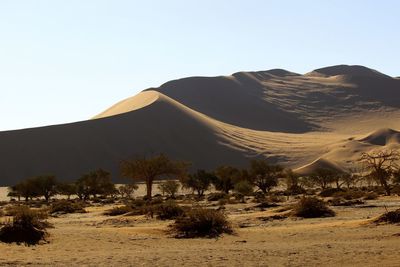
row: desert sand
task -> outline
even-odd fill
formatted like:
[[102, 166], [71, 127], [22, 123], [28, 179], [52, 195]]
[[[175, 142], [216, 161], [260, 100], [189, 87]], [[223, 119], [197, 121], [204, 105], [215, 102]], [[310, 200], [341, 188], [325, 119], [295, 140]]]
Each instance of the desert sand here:
[[[279, 214], [278, 208], [270, 208], [264, 211], [252, 210], [254, 203], [226, 205], [226, 211], [235, 229], [235, 234], [222, 236], [216, 239], [175, 239], [168, 231], [171, 221], [161, 221], [141, 216], [123, 216], [109, 217], [101, 214], [114, 205], [87, 207], [88, 213], [64, 215], [48, 219], [55, 227], [49, 230], [50, 236], [45, 244], [31, 247], [13, 244], [0, 244], [0, 266], [20, 266], [24, 265], [35, 266], [322, 266], [399, 266], [398, 252], [400, 248], [400, 227], [391, 225], [376, 225], [370, 221], [387, 210], [393, 210], [400, 207], [400, 197], [382, 197], [377, 200], [369, 200], [364, 205], [347, 207], [333, 207], [338, 216], [330, 218], [308, 219], [289, 218], [281, 220], [264, 220], [268, 216]], [[289, 205], [293, 199], [280, 205]]]
[[[400, 81], [374, 70], [359, 66], [339, 65], [315, 70], [303, 75], [279, 69], [255, 72], [240, 72], [229, 76], [209, 77], [191, 77], [168, 82], [157, 88], [150, 88], [113, 106], [90, 120], [76, 123], [14, 131], [0, 132], [0, 147], [3, 151], [0, 163], [0, 183], [4, 186], [33, 175], [54, 174], [63, 180], [74, 180], [83, 173], [100, 167], [111, 171], [116, 181], [123, 182], [119, 177], [119, 162], [124, 159], [163, 152], [175, 159], [191, 161], [193, 170], [200, 168], [211, 169], [223, 164], [246, 167], [250, 158], [263, 157], [288, 167], [298, 168], [319, 160], [327, 161], [347, 169], [350, 162], [359, 157], [360, 153], [380, 148], [395, 148], [399, 146], [399, 137], [393, 137], [392, 129], [400, 131]], [[391, 139], [384, 144], [368, 141], [365, 137], [378, 134], [378, 139]]]

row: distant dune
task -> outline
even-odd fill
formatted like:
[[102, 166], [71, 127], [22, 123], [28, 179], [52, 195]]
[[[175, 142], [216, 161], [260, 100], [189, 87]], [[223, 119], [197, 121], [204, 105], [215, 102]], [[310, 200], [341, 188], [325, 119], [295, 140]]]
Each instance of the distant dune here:
[[193, 169], [200, 168], [211, 169], [221, 164], [230, 164], [241, 167], [247, 166], [249, 159], [259, 157], [290, 167], [305, 170], [328, 163], [341, 168], [346, 168], [364, 152], [380, 148], [395, 148], [399, 147], [400, 111], [400, 80], [362, 66], [339, 65], [315, 70], [303, 75], [280, 69], [255, 72], [239, 72], [230, 76], [208, 77], [191, 77], [168, 82], [157, 88], [151, 88], [118, 103], [88, 121], [22, 130], [0, 132], [0, 148], [2, 152], [0, 163], [0, 184], [7, 185], [29, 176], [52, 173], [65, 180], [73, 180], [89, 170], [100, 167], [110, 170], [116, 180], [121, 181], [117, 166], [122, 159], [163, 152], [175, 159], [191, 161]]

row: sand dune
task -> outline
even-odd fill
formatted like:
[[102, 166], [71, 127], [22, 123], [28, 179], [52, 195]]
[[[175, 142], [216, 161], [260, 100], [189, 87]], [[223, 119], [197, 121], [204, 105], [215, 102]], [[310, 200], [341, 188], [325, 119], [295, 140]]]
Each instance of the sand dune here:
[[346, 171], [337, 164], [336, 163], [323, 158], [319, 158], [311, 163], [301, 167], [294, 170], [295, 173], [303, 175], [307, 175], [311, 174], [320, 169], [325, 169], [337, 172], [344, 172]]
[[384, 128], [386, 129], [381, 129], [374, 132], [370, 134], [366, 137], [360, 140], [360, 141], [375, 145], [384, 146], [385, 146], [391, 143], [395, 143], [400, 144], [400, 132], [393, 130], [394, 129]]
[[303, 75], [280, 69], [255, 72], [239, 72], [230, 76], [208, 77], [191, 77], [168, 82], [157, 88], [151, 88], [118, 103], [96, 116], [91, 120], [68, 124], [13, 131], [0, 132], [0, 148], [3, 152], [0, 161], [0, 184], [6, 185], [29, 176], [52, 173], [65, 180], [75, 179], [85, 172], [100, 167], [110, 170], [117, 181], [119, 177], [118, 166], [120, 160], [140, 155], [163, 152], [174, 158], [193, 162], [193, 169], [200, 168], [212, 169], [221, 164], [230, 164], [242, 167], [247, 165], [250, 158], [263, 157], [289, 167], [298, 168], [311, 163], [308, 167], [322, 164], [320, 158], [345, 168], [363, 152], [384, 147], [390, 148], [399, 146], [399, 134], [393, 130], [374, 131], [384, 128], [400, 129], [400, 81], [365, 67], [341, 65], [319, 69]]

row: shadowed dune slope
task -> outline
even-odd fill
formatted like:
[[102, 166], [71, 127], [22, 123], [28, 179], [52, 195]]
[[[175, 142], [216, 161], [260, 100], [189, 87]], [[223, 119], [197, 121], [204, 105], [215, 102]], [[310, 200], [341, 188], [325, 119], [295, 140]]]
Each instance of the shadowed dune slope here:
[[164, 152], [174, 159], [189, 160], [193, 161], [195, 168], [212, 168], [227, 162], [239, 165], [245, 161], [244, 156], [241, 152], [225, 146], [221, 143], [214, 129], [205, 119], [172, 100], [153, 91], [156, 100], [150, 104], [135, 111], [111, 117], [69, 124], [23, 130], [3, 132], [0, 133], [0, 147], [4, 153], [0, 162], [0, 185], [12, 184], [16, 181], [33, 175], [48, 174], [55, 174], [64, 180], [72, 180], [77, 178], [85, 172], [100, 167], [112, 171], [114, 178], [118, 177], [118, 165], [121, 160], [143, 155], [149, 155], [153, 153]]
[[385, 129], [381, 129], [374, 132], [362, 139], [360, 141], [368, 143], [374, 145], [385, 146], [391, 143], [395, 143], [400, 144], [400, 132], [392, 129], [387, 128]]

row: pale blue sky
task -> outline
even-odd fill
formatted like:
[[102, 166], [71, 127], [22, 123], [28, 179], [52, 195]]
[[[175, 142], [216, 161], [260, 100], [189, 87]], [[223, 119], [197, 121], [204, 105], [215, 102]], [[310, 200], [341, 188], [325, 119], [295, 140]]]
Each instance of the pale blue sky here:
[[237, 71], [283, 68], [303, 74], [315, 68], [338, 64], [359, 64], [374, 68], [393, 76], [400, 76], [400, 1], [336, 0], [326, 1], [198, 0], [121, 1], [59, 0], [0, 0], [0, 130], [5, 130], [84, 120], [102, 111], [113, 104], [146, 88], [158, 86], [169, 80], [193, 75], [200, 76], [227, 75]]

